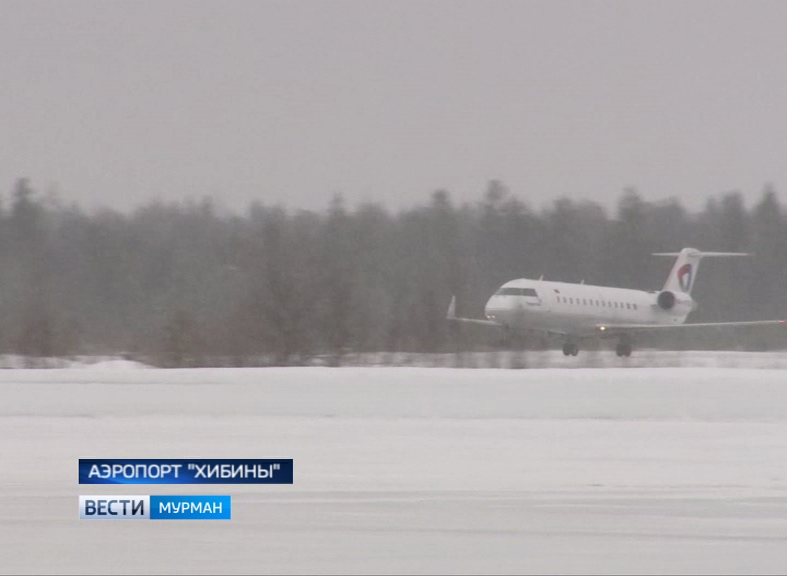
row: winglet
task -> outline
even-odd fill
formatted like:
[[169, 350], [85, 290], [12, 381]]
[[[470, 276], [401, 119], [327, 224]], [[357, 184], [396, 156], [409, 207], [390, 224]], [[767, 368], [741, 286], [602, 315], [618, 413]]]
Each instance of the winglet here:
[[456, 319], [456, 300], [453, 294], [447, 312], [446, 319], [451, 320]]
[[456, 317], [456, 301], [455, 296], [452, 296], [446, 315], [446, 320], [456, 322], [467, 324], [490, 326], [500, 328], [502, 325], [492, 320], [488, 320], [469, 318]]

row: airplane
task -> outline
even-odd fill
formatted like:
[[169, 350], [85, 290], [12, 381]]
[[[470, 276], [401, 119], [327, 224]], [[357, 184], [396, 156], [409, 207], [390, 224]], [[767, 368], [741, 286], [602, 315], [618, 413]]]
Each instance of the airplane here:
[[592, 338], [617, 338], [616, 352], [619, 357], [632, 355], [632, 335], [644, 332], [667, 332], [678, 329], [756, 326], [785, 324], [785, 320], [701, 323], [685, 324], [686, 318], [697, 306], [690, 294], [696, 280], [698, 267], [702, 258], [747, 256], [751, 254], [734, 252], [705, 252], [692, 248], [684, 248], [678, 253], [657, 253], [653, 255], [677, 257], [664, 286], [660, 291], [647, 291], [542, 280], [516, 279], [503, 284], [489, 299], [485, 306], [485, 319], [456, 317], [456, 299], [452, 296], [447, 315], [449, 321], [501, 328], [508, 332], [526, 330], [547, 332], [563, 339], [563, 355], [578, 355], [580, 340]]

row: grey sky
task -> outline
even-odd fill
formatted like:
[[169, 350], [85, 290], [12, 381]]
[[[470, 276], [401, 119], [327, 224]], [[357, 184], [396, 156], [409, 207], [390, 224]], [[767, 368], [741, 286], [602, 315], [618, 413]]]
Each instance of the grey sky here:
[[537, 208], [559, 196], [594, 199], [611, 207], [625, 186], [635, 185], [648, 200], [677, 196], [692, 210], [708, 195], [739, 188], [752, 201], [768, 181], [781, 190], [787, 186], [787, 2], [407, 2], [403, 1], [315, 2], [16, 2], [0, 1], [0, 190], [9, 191], [18, 176], [29, 176], [38, 188], [56, 187], [62, 197], [89, 207], [102, 204], [125, 209], [154, 198], [174, 199], [211, 194], [227, 207], [242, 208], [251, 200], [322, 209], [334, 192], [342, 192], [348, 201], [381, 200], [393, 208], [421, 203], [435, 188], [447, 188], [457, 201], [478, 199], [489, 179], [498, 178]]

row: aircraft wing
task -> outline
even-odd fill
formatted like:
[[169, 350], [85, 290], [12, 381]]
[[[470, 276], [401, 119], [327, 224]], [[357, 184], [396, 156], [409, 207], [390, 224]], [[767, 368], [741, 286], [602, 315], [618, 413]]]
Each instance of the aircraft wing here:
[[653, 331], [655, 332], [681, 329], [704, 328], [734, 328], [752, 326], [779, 325], [783, 325], [787, 326], [787, 320], [767, 320], [765, 321], [752, 321], [730, 322], [676, 324], [600, 324], [596, 326], [597, 334], [614, 336], [627, 333]]
[[455, 309], [456, 307], [455, 296], [452, 296], [451, 302], [450, 302], [446, 318], [447, 320], [461, 323], [488, 326], [499, 328], [503, 326], [497, 322], [489, 320], [468, 318], [457, 317]]

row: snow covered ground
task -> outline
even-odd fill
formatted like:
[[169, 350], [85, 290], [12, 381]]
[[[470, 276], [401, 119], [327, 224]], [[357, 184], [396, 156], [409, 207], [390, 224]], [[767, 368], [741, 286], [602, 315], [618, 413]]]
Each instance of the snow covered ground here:
[[[778, 369], [642, 368], [509, 370], [428, 368], [316, 368], [141, 370], [113, 364], [81, 368], [38, 370], [0, 370], [0, 500], [0, 573], [683, 573], [784, 573], [787, 568], [787, 371]], [[234, 497], [232, 522], [90, 522], [77, 520], [78, 493], [129, 493], [129, 488], [78, 486], [76, 461], [81, 457], [136, 457], [295, 458], [295, 483], [291, 486], [235, 486], [142, 487], [130, 493], [229, 493]]]
[[115, 356], [83, 356], [59, 357], [34, 357], [11, 354], [2, 354], [0, 358], [0, 369], [62, 369], [67, 368], [122, 369], [148, 368], [145, 364]]
[[[632, 357], [618, 358], [612, 350], [581, 350], [579, 357], [565, 357], [560, 350], [507, 351], [489, 351], [454, 353], [423, 353], [399, 352], [351, 353], [341, 357], [341, 365], [358, 367], [379, 366], [463, 368], [591, 368], [612, 367], [616, 368], [695, 367], [787, 369], [787, 351], [754, 352], [750, 351], [675, 351], [648, 349], [636, 349]], [[0, 356], [0, 369], [44, 369], [87, 368], [101, 370], [109, 369], [118, 370], [146, 368], [152, 367], [141, 362], [117, 356], [97, 356], [79, 355], [67, 357], [48, 357], [40, 358], [6, 354]], [[312, 366], [330, 366], [335, 359], [318, 355], [304, 360], [304, 364]], [[230, 366], [235, 360], [231, 358], [208, 358], [206, 364], [212, 366]], [[275, 357], [257, 357], [251, 365], [268, 366], [275, 362]]]

